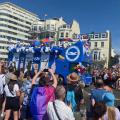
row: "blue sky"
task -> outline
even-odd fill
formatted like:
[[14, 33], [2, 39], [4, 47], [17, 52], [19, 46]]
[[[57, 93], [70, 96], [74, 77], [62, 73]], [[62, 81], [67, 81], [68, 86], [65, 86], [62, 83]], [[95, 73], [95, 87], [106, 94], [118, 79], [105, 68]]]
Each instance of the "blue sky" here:
[[120, 0], [0, 0], [0, 2], [3, 2], [8, 1], [16, 4], [36, 14], [38, 14], [41, 19], [45, 18], [44, 17], [44, 14], [48, 14], [47, 18], [58, 17], [64, 16], [63, 17], [67, 23], [71, 23], [73, 19], [77, 20], [80, 24], [81, 33], [98, 32], [103, 32], [107, 30], [110, 30], [112, 34], [112, 47], [116, 49], [116, 50], [120, 52]]

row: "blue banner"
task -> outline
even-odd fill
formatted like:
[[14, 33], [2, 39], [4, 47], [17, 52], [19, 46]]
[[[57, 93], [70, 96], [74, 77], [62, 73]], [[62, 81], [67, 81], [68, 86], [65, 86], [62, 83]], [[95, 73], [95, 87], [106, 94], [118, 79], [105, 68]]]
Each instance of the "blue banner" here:
[[68, 62], [78, 62], [78, 63], [83, 61], [84, 57], [83, 52], [83, 42], [80, 41], [78, 42], [66, 49], [65, 53], [65, 57]]

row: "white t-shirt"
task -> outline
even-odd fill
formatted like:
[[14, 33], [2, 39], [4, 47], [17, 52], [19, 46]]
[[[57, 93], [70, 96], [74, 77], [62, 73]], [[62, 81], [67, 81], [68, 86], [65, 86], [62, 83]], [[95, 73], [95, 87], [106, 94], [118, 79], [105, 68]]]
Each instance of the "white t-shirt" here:
[[5, 76], [6, 75], [2, 74], [0, 76], [0, 94], [3, 94], [4, 90], [3, 91], [4, 88], [2, 87], [6, 84], [5, 81]]
[[104, 76], [104, 80], [107, 80], [109, 76], [108, 76], [107, 72]]
[[[68, 107], [64, 102], [59, 100], [55, 100], [55, 105], [59, 115], [61, 119], [62, 120], [75, 120], [73, 113], [71, 109], [71, 108]], [[49, 117], [49, 120], [58, 120], [58, 118], [56, 114], [53, 106], [53, 102], [49, 102], [47, 108], [47, 113]]]
[[16, 93], [17, 92], [19, 91], [19, 87], [18, 84], [14, 84], [13, 91], [10, 92], [10, 91], [7, 84], [4, 89], [4, 90], [6, 94], [7, 97], [16, 97], [17, 96]]

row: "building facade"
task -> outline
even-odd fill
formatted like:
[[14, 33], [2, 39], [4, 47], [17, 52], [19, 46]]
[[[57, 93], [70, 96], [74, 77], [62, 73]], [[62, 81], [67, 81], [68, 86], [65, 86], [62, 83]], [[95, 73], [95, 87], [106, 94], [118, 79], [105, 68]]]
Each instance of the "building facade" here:
[[94, 64], [96, 62], [97, 64], [102, 63], [104, 64], [104, 67], [108, 67], [110, 63], [111, 53], [111, 35], [110, 31], [108, 31], [101, 33], [97, 33], [83, 34], [81, 35], [81, 39], [84, 40], [88, 40], [86, 39], [90, 38], [90, 47], [93, 57]]
[[61, 16], [60, 18], [56, 18], [44, 20], [40, 20], [38, 23], [33, 25], [31, 29], [31, 31], [30, 31], [33, 36], [33, 38], [36, 37], [37, 34], [38, 38], [38, 39], [42, 39], [46, 37], [51, 37], [55, 40], [66, 38], [66, 39], [69, 38], [76, 38], [79, 33], [80, 35], [80, 30], [79, 23], [76, 21], [74, 19], [71, 25], [66, 23], [64, 19]]
[[7, 47], [11, 44], [16, 44], [18, 40], [19, 41], [21, 42], [19, 43], [26, 43], [30, 42], [27, 40], [32, 36], [29, 33], [30, 29], [32, 24], [36, 23], [38, 20], [39, 22], [39, 20], [38, 16], [18, 6], [8, 2], [4, 2], [6, 3], [1, 3], [0, 6], [0, 59], [6, 59], [7, 57], [8, 52]]

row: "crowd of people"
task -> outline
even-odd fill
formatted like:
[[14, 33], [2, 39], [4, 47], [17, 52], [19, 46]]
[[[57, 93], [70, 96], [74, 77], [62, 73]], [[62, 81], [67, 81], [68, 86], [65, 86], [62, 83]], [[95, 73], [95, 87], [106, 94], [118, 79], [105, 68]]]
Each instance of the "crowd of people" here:
[[[18, 120], [75, 120], [75, 114], [73, 113], [80, 112], [81, 110], [83, 105], [85, 105], [84, 92], [85, 86], [84, 82], [81, 81], [81, 77], [76, 73], [74, 72], [69, 74], [66, 79], [67, 79], [67, 85], [62, 85], [64, 84], [60, 81], [61, 79], [58, 74], [54, 73], [52, 69], [46, 69], [39, 71], [37, 70], [39, 69], [34, 69], [34, 71], [28, 70], [24, 72], [24, 69], [17, 70], [16, 68], [12, 66], [6, 67], [4, 63], [5, 62], [0, 62], [0, 99], [1, 117], [5, 120], [13, 120], [11, 119]], [[81, 120], [120, 120], [120, 113], [119, 109], [115, 106], [115, 101], [116, 97], [113, 93], [113, 89], [119, 86], [119, 83], [117, 86], [115, 82], [119, 81], [120, 75], [120, 71], [119, 67], [116, 67], [112, 69], [107, 69], [105, 68], [104, 70], [94, 69], [93, 73], [93, 88], [90, 92], [90, 95], [89, 110], [84, 111], [85, 113], [80, 114]]]
[[93, 79], [94, 84], [97, 78], [100, 78], [105, 81], [103, 82], [106, 84], [110, 84], [116, 89], [120, 89], [120, 65], [116, 65], [116, 66], [111, 67], [113, 68], [107, 69], [108, 68], [98, 69], [99, 68], [94, 69], [92, 74], [93, 78]]

